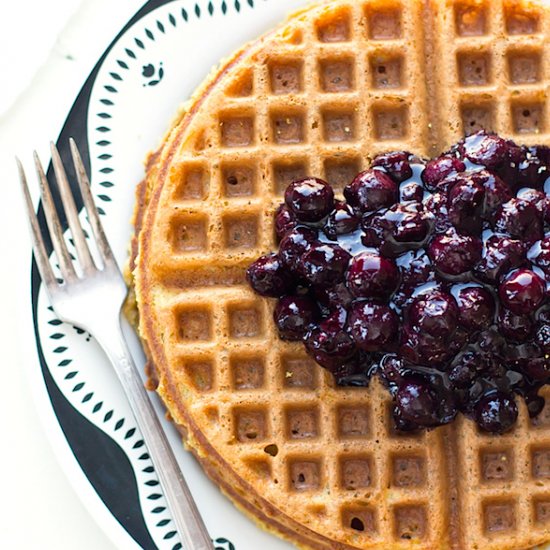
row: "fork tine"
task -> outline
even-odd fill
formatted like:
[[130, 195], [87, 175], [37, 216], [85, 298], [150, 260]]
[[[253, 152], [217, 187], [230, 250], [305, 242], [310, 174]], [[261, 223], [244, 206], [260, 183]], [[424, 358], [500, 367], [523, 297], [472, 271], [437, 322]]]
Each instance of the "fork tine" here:
[[42, 202], [52, 242], [59, 264], [63, 279], [67, 280], [76, 276], [70, 255], [67, 249], [58, 215], [53, 200], [50, 189], [49, 184], [36, 151], [33, 153], [37, 175], [39, 180]]
[[16, 161], [18, 166], [19, 176], [21, 187], [23, 194], [29, 222], [31, 230], [31, 237], [34, 254], [40, 275], [49, 292], [54, 288], [57, 282], [50, 264], [48, 258], [37, 219], [28, 187], [25, 172], [20, 161], [16, 156]]
[[77, 254], [84, 272], [88, 272], [94, 268], [94, 263], [88, 247], [78, 215], [72, 192], [69, 185], [66, 173], [64, 168], [57, 148], [52, 141], [50, 145], [54, 170], [64, 209], [74, 242]]
[[88, 218], [94, 234], [99, 252], [105, 265], [110, 261], [111, 265], [116, 265], [111, 248], [108, 242], [100, 220], [98, 211], [92, 196], [90, 187], [90, 183], [79, 152], [76, 144], [73, 138], [70, 138], [70, 147], [83, 200], [85, 206], [88, 214]]

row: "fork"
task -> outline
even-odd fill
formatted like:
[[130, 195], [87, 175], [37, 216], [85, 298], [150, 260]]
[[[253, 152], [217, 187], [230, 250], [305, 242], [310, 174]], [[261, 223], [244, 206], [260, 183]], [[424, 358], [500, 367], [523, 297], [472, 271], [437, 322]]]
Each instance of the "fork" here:
[[52, 307], [60, 319], [86, 330], [97, 340], [111, 362], [125, 392], [157, 473], [184, 550], [212, 550], [213, 546], [209, 535], [144, 387], [123, 335], [121, 327], [121, 308], [127, 294], [127, 288], [105, 234], [91, 193], [89, 180], [76, 144], [71, 137], [70, 149], [80, 191], [92, 232], [90, 238], [95, 240], [99, 262], [92, 255], [79, 219], [74, 197], [59, 153], [55, 145], [51, 143], [52, 162], [58, 190], [76, 251], [76, 259], [71, 258], [47, 178], [36, 152], [34, 152], [34, 162], [40, 186], [41, 198], [49, 234], [58, 262], [62, 280], [57, 279], [50, 264], [44, 240], [33, 205], [22, 163], [16, 159], [31, 231], [32, 246], [39, 271]]

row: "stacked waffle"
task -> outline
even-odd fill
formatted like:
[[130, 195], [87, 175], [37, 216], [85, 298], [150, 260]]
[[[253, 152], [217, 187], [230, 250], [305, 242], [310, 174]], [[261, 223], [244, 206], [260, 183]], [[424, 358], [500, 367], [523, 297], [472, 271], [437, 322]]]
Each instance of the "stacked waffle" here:
[[547, 101], [550, 9], [535, 4], [513, 1], [333, 0], [301, 10], [274, 31], [241, 49], [198, 90], [168, 133], [160, 149], [149, 158], [146, 178], [139, 188], [132, 262], [140, 332], [148, 354], [150, 377], [189, 446], [208, 473], [233, 500], [261, 524], [307, 549], [370, 548], [526, 548], [550, 540], [550, 412], [530, 420], [522, 403], [516, 428], [504, 436], [482, 435], [468, 419], [430, 432], [399, 434], [393, 429], [388, 392], [374, 381], [368, 389], [336, 388], [331, 377], [304, 354], [302, 345], [280, 341], [272, 319], [273, 302], [259, 297], [245, 284], [245, 269], [259, 256], [276, 248], [272, 216], [288, 183], [306, 175], [320, 176], [341, 190], [378, 152], [405, 149], [424, 156], [439, 153], [464, 135], [485, 126], [524, 144], [549, 143]]

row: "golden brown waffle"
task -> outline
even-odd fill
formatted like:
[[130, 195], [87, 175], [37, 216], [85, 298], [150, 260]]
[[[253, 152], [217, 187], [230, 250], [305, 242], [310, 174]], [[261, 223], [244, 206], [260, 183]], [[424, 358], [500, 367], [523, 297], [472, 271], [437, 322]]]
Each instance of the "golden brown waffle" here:
[[271, 318], [273, 301], [256, 296], [244, 281], [244, 269], [259, 256], [274, 248], [273, 213], [288, 182], [306, 174], [319, 175], [341, 189], [377, 152], [403, 148], [425, 156], [440, 151], [466, 133], [483, 125], [525, 143], [548, 142], [546, 97], [549, 54], [545, 52], [550, 12], [539, 5], [496, 1], [332, 0], [299, 12], [272, 33], [243, 48], [209, 78], [192, 99], [148, 165], [147, 178], [139, 189], [133, 264], [141, 334], [148, 352], [151, 377], [187, 442], [208, 473], [234, 501], [264, 526], [308, 549], [378, 548], [485, 549], [527, 548], [550, 539], [550, 412], [532, 423], [522, 407], [517, 427], [504, 437], [480, 435], [472, 422], [462, 419], [450, 426], [416, 435], [399, 435], [393, 431], [388, 393], [374, 381], [368, 390], [335, 388], [331, 376], [307, 358], [301, 345], [280, 341]]
[[527, 144], [548, 142], [548, 106], [546, 101], [550, 58], [547, 41], [550, 31], [550, 20], [548, 8], [542, 9], [532, 3], [513, 1], [499, 2], [457, 2], [453, 11], [444, 8], [436, 2], [434, 30], [437, 54], [435, 65], [439, 113], [446, 115], [440, 119], [439, 133], [440, 141], [445, 145], [456, 141], [465, 132], [471, 132], [483, 127], [489, 128]]

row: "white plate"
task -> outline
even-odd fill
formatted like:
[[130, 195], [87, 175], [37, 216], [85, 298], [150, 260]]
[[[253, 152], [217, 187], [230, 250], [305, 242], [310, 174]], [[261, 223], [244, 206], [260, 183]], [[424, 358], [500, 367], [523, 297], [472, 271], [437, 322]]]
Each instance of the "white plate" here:
[[[148, 152], [156, 147], [178, 107], [219, 61], [245, 42], [256, 37], [283, 19], [287, 12], [304, 4], [306, 0], [150, 0], [121, 31], [98, 62], [74, 103], [58, 140], [61, 155], [68, 158], [68, 136], [75, 138], [89, 167], [93, 190], [102, 213], [105, 228], [120, 265], [125, 262], [132, 229], [129, 222], [133, 208], [135, 187], [143, 175], [142, 162]], [[33, 268], [31, 285], [32, 321], [37, 343], [36, 360], [32, 362], [31, 380], [39, 395], [48, 433], [61, 458], [65, 470], [87, 507], [119, 548], [171, 549], [181, 548], [154, 471], [132, 414], [116, 378], [101, 350], [89, 335], [59, 321], [51, 310], [37, 274]], [[163, 423], [217, 549], [222, 550], [281, 550], [291, 548], [288, 544], [262, 531], [234, 507], [207, 478], [191, 455], [184, 451], [174, 426]], [[135, 358], [142, 368], [144, 359], [136, 337], [128, 330]], [[153, 394], [158, 413], [163, 419], [164, 409]]]
[[[68, 136], [75, 138], [89, 167], [93, 191], [102, 210], [104, 225], [120, 265], [126, 262], [135, 187], [143, 175], [142, 162], [148, 152], [156, 147], [178, 107], [207, 75], [212, 67], [245, 42], [256, 37], [282, 20], [288, 12], [301, 6], [310, 0], [149, 0], [121, 31], [98, 62], [75, 101], [58, 140], [58, 146], [63, 156], [68, 157]], [[175, 550], [181, 548], [155, 474], [125, 397], [109, 364], [99, 347], [89, 335], [58, 321], [49, 306], [37, 273], [33, 268], [31, 284], [32, 317], [27, 328], [34, 331], [37, 344], [34, 359], [29, 361], [30, 378], [50, 438], [68, 476], [86, 506], [118, 548]], [[262, 531], [231, 504], [208, 479], [192, 456], [184, 451], [175, 428], [164, 420], [164, 410], [156, 395], [151, 396], [217, 550], [290, 550], [290, 545]], [[134, 333], [127, 331], [138, 366], [143, 367], [144, 358]]]

